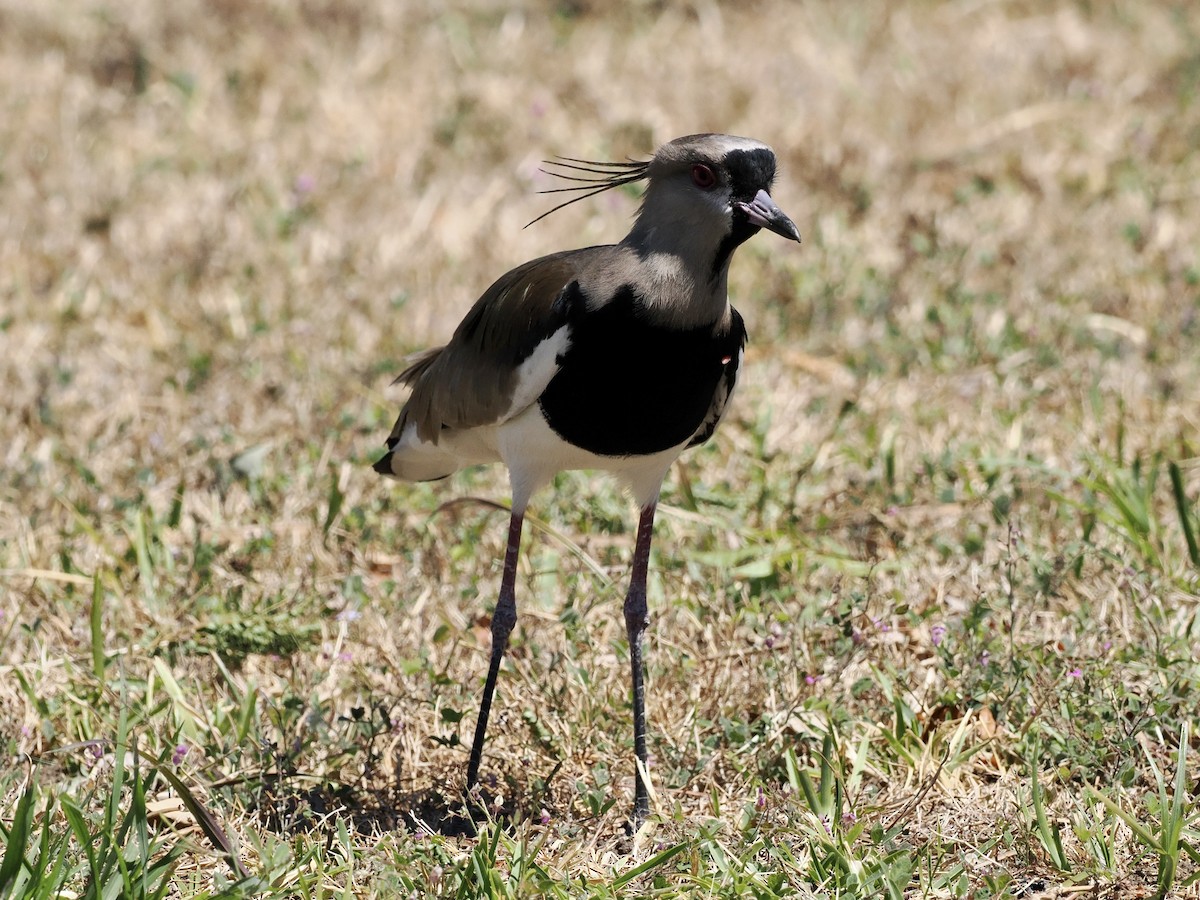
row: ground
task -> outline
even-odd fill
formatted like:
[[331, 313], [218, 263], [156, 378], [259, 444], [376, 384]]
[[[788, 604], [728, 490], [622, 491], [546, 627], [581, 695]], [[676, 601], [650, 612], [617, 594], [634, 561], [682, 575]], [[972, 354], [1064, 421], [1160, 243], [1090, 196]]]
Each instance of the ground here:
[[[402, 3], [1, 0], [0, 20], [0, 435], [0, 816], [0, 893], [24, 896], [446, 896], [1197, 897], [1199, 814], [1196, 803], [1200, 662], [1200, 5], [1187, 2], [650, 2]], [[536, 498], [518, 582], [520, 621], [499, 683], [473, 837], [459, 803], [505, 535], [505, 473], [478, 469], [430, 486], [386, 483], [370, 470], [404, 395], [388, 385], [411, 352], [444, 340], [476, 297], [507, 268], [546, 252], [620, 239], [636, 207], [636, 191], [607, 193], [523, 228], [552, 205], [542, 158], [642, 159], [666, 139], [703, 130], [749, 135], [774, 146], [781, 166], [773, 197], [801, 228], [801, 246], [761, 234], [736, 256], [730, 291], [752, 335], [737, 398], [715, 441], [680, 460], [664, 489], [652, 566], [648, 677], [653, 818], [630, 835], [633, 767], [622, 601], [636, 514], [611, 480], [570, 472]]]

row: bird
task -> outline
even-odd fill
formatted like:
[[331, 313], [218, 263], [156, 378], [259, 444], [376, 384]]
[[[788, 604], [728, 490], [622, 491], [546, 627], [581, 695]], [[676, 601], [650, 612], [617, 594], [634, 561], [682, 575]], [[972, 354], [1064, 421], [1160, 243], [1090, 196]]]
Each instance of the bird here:
[[750, 138], [706, 132], [677, 138], [659, 147], [649, 159], [606, 162], [568, 157], [547, 160], [544, 172], [572, 182], [543, 192], [575, 194], [533, 222], [565, 206], [622, 186], [644, 183], [640, 207], [629, 232], [619, 243], [555, 252], [518, 266], [497, 279], [471, 307], [446, 345], [415, 354], [395, 381], [411, 389], [374, 471], [410, 483], [439, 480], [465, 467], [498, 462], [508, 467], [511, 507], [499, 592], [491, 621], [491, 655], [466, 773], [468, 796], [478, 781], [487, 726], [502, 660], [517, 617], [515, 589], [523, 522], [531, 496], [563, 470], [589, 469], [609, 472], [625, 485], [640, 510], [623, 613], [630, 653], [631, 696], [636, 762], [633, 820], [636, 828], [650, 815], [642, 639], [648, 625], [646, 585], [656, 507], [667, 469], [686, 450], [710, 439], [726, 411], [737, 381], [746, 340], [744, 321], [728, 300], [728, 273], [734, 250], [763, 229], [799, 243], [799, 229], [770, 196], [778, 162], [770, 146]]

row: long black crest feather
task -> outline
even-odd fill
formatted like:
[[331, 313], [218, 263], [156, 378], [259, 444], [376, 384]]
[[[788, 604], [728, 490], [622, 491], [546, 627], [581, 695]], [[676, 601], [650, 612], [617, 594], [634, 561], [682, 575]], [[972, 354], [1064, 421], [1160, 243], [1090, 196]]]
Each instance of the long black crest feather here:
[[[539, 194], [548, 194], [568, 192], [583, 192], [555, 206], [528, 223], [528, 227], [564, 207], [612, 189], [646, 179], [650, 161], [603, 162], [566, 157], [557, 157], [552, 160], [544, 160], [543, 164], [563, 171], [540, 169], [545, 174], [576, 183], [571, 186], [541, 190]], [[592, 177], [575, 174], [580, 172]]]

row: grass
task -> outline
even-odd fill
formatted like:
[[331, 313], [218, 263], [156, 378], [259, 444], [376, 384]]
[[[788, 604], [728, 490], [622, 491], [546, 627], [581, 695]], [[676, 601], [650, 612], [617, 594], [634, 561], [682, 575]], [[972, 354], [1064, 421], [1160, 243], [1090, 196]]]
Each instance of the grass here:
[[[25, 2], [0, 3], [0, 577], [0, 896], [883, 897], [1200, 897], [1196, 700], [1200, 693], [1200, 152], [1200, 16], [1188, 3], [632, 4], [614, 13], [593, 4], [298, 4]], [[633, 510], [608, 480], [567, 472], [536, 501], [517, 590], [521, 618], [502, 674], [484, 765], [484, 822], [468, 837], [457, 815], [504, 535], [504, 473], [472, 470], [436, 486], [383, 485], [368, 469], [402, 399], [387, 388], [407, 353], [444, 338], [491, 279], [533, 255], [622, 236], [636, 200], [626, 194], [568, 208], [538, 226], [541, 157], [642, 155], [669, 138], [704, 129], [750, 134], [774, 145], [782, 165], [774, 196], [805, 235], [799, 249], [764, 235], [738, 253], [730, 288], [753, 336], [734, 411], [713, 443], [684, 457], [665, 487], [652, 566], [648, 685], [654, 813], [646, 830], [626, 834], [634, 772], [621, 601], [632, 546]]]

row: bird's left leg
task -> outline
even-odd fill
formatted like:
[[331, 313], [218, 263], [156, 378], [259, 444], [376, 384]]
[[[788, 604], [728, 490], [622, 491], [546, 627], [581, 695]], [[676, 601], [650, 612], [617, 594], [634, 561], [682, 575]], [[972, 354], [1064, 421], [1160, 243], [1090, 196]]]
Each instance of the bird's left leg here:
[[655, 499], [641, 509], [633, 559], [630, 586], [624, 605], [624, 614], [630, 650], [635, 751], [639, 766], [636, 777], [634, 813], [634, 829], [638, 828], [649, 814], [649, 794], [643, 775], [648, 763], [646, 740], [645, 694], [642, 651], [643, 635], [648, 623], [646, 587], [650, 550], [656, 506]]
[[511, 516], [500, 590], [492, 621], [492, 643], [490, 663], [469, 760], [466, 785], [468, 792], [477, 783], [487, 725], [499, 671], [509, 636], [516, 622], [515, 583], [524, 511], [524, 506], [514, 505]]

